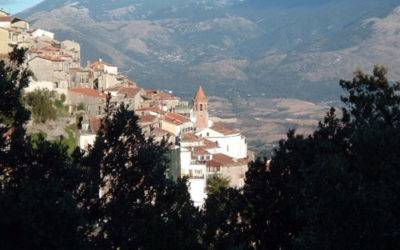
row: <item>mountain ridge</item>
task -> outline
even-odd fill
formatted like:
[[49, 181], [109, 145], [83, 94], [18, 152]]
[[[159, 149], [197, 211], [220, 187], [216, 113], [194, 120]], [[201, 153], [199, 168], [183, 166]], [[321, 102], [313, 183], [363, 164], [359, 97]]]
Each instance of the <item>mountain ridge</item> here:
[[[54, 31], [58, 39], [72, 39], [82, 43], [83, 61], [101, 58], [117, 65], [127, 74], [140, 85], [149, 88], [171, 89], [183, 97], [189, 96], [199, 84], [205, 86], [209, 92], [227, 96], [265, 93], [269, 97], [290, 97], [315, 100], [328, 100], [337, 97], [339, 92], [338, 79], [344, 77], [351, 77], [351, 73], [358, 68], [370, 70], [373, 64], [385, 64], [390, 68], [391, 78], [400, 79], [400, 71], [394, 67], [398, 61], [395, 57], [400, 56], [399, 47], [395, 40], [400, 36], [395, 32], [385, 31], [385, 27], [392, 27], [400, 14], [395, 9], [398, 4], [392, 0], [385, 0], [378, 3], [372, 0], [359, 0], [343, 1], [320, 0], [310, 1], [306, 5], [300, 1], [266, 1], [254, 0], [240, 1], [194, 1], [174, 0], [167, 3], [156, 0], [146, 1], [131, 1], [121, 0], [96, 4], [92, 1], [47, 1], [19, 14], [31, 21], [33, 27], [38, 27]], [[387, 40], [378, 39], [381, 35], [388, 36]]]

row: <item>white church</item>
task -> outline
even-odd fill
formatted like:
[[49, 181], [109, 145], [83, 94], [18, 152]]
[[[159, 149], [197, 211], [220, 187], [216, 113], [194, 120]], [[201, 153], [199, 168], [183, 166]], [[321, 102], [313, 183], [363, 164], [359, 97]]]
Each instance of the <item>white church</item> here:
[[201, 86], [200, 86], [193, 100], [193, 110], [191, 119], [195, 127], [195, 132], [182, 135], [180, 140], [181, 154], [181, 176], [189, 176], [189, 191], [196, 206], [201, 207], [204, 203], [206, 196], [206, 189], [207, 178], [213, 175], [217, 175], [229, 180], [230, 186], [235, 187], [240, 187], [244, 185], [245, 174], [248, 168], [248, 155], [245, 137], [238, 131], [231, 129], [219, 124], [215, 124], [209, 119], [208, 110], [208, 99]]

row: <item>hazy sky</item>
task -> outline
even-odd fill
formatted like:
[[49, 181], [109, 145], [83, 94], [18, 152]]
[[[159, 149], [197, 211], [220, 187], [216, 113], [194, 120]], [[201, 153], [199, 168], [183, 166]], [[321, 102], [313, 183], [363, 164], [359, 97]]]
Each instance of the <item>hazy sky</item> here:
[[0, 8], [1, 8], [7, 12], [11, 13], [9, 14], [14, 14], [19, 12], [23, 10], [33, 6], [42, 1], [44, 0], [0, 0]]

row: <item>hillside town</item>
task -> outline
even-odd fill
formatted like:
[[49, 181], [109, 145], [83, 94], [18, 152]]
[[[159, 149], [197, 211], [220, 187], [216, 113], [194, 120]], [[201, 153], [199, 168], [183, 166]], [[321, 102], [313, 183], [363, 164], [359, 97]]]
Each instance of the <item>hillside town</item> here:
[[81, 60], [81, 48], [79, 43], [70, 40], [62, 41], [55, 40], [55, 33], [40, 29], [31, 29], [28, 21], [10, 15], [0, 9], [0, 58], [7, 61], [8, 55], [15, 47], [28, 49], [26, 63], [34, 75], [25, 91], [29, 92], [39, 89], [47, 89], [55, 92], [59, 96], [64, 95], [69, 115], [74, 116], [78, 111], [82, 118], [82, 126], [76, 135], [77, 145], [83, 150], [89, 150], [96, 138], [96, 134], [100, 129], [107, 98], [113, 103], [123, 103], [139, 117], [138, 124], [142, 129], [144, 136], [154, 138], [155, 143], [167, 139], [171, 155], [171, 159], [168, 174], [171, 178], [188, 177], [190, 195], [195, 205], [201, 208], [206, 197], [206, 191], [207, 179], [215, 175], [226, 178], [231, 187], [243, 187], [249, 160], [246, 139], [239, 131], [231, 129], [210, 119], [208, 97], [200, 85], [191, 102], [185, 101], [169, 92], [143, 89], [119, 71], [117, 66], [99, 59], [93, 62], [89, 61], [84, 66]]

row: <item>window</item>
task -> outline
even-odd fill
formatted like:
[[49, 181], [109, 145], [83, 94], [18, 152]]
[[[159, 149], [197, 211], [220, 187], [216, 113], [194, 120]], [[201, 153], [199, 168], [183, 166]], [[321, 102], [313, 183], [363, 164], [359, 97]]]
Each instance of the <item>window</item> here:
[[209, 132], [207, 132], [206, 136], [207, 134], [207, 138], [209, 136]]
[[227, 145], [227, 152], [229, 152], [229, 145]]
[[200, 104], [200, 111], [203, 111], [203, 104]]

